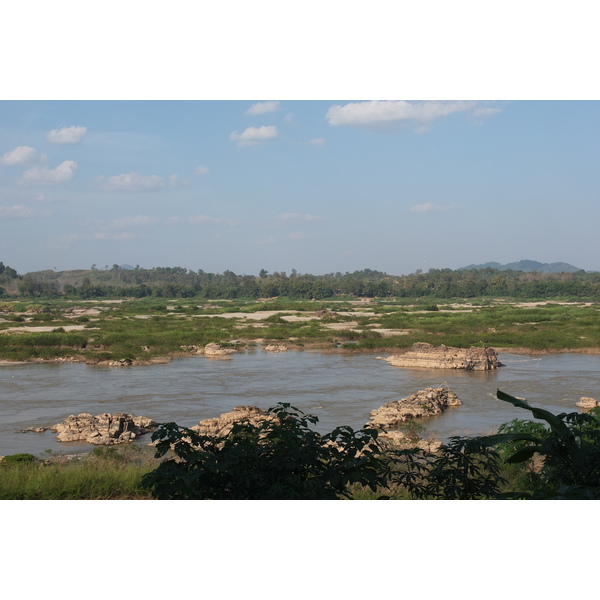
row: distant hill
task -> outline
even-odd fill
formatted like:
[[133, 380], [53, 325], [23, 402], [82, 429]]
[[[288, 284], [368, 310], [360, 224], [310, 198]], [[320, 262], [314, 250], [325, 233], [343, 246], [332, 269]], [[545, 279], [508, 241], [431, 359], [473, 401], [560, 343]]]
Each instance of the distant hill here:
[[582, 270], [570, 264], [561, 262], [549, 263], [543, 263], [531, 260], [522, 260], [517, 262], [502, 265], [496, 262], [490, 262], [483, 264], [475, 265], [473, 264], [466, 267], [462, 267], [457, 270], [483, 269], [490, 268], [498, 270], [511, 270], [527, 272], [536, 271], [540, 273], [570, 273]]

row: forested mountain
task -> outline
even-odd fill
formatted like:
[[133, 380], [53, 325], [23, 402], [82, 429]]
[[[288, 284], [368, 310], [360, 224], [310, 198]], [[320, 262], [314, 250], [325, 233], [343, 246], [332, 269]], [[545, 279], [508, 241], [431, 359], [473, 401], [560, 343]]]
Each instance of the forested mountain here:
[[548, 263], [543, 263], [532, 260], [522, 260], [517, 262], [502, 265], [496, 262], [490, 262], [478, 265], [469, 265], [458, 270], [467, 270], [491, 268], [497, 270], [510, 270], [528, 272], [536, 271], [540, 273], [570, 273], [582, 270], [567, 263], [562, 262]]
[[18, 275], [15, 270], [0, 263], [0, 295], [4, 296], [85, 298], [120, 297], [140, 298], [145, 297], [227, 299], [251, 299], [281, 297], [309, 299], [321, 299], [342, 296], [394, 298], [441, 298], [509, 297], [527, 299], [547, 298], [600, 299], [600, 273], [587, 273], [583, 271], [550, 273], [503, 270], [493, 268], [460, 270], [442, 269], [430, 269], [428, 273], [416, 272], [412, 274], [396, 276], [370, 269], [343, 273], [339, 272], [320, 275], [302, 274], [293, 269], [289, 275], [285, 272], [269, 273], [263, 268], [258, 275], [237, 274], [229, 270], [219, 273], [189, 270], [183, 267], [125, 268], [115, 265], [111, 268], [55, 272], [51, 270], [41, 271]]

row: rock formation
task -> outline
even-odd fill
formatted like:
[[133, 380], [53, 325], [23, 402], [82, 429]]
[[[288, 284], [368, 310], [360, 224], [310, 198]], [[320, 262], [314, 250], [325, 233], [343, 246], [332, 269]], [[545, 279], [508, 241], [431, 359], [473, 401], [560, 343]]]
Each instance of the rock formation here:
[[401, 423], [411, 419], [440, 415], [448, 406], [458, 406], [462, 404], [455, 393], [443, 387], [438, 388], [427, 388], [405, 398], [386, 403], [378, 409], [371, 411], [368, 426], [375, 427], [383, 430], [396, 427]]
[[151, 419], [146, 417], [122, 413], [105, 413], [95, 416], [88, 413], [82, 413], [76, 416], [71, 414], [65, 421], [52, 426], [50, 430], [58, 433], [57, 440], [65, 442], [82, 440], [95, 445], [111, 445], [131, 441], [140, 435], [145, 434], [159, 425]]
[[366, 426], [380, 430], [378, 439], [384, 443], [392, 446], [413, 447], [418, 447], [430, 452], [435, 452], [441, 445], [441, 441], [437, 439], [421, 439], [417, 435], [401, 431], [397, 428], [401, 423], [414, 419], [427, 417], [441, 414], [449, 406], [458, 406], [462, 404], [454, 392], [443, 387], [437, 388], [427, 388], [405, 398], [387, 403], [370, 413], [370, 419]]
[[400, 355], [396, 355], [383, 359], [393, 366], [404, 367], [421, 367], [437, 369], [459, 369], [480, 371], [485, 370], [492, 370], [502, 366], [494, 349], [489, 347], [481, 348], [472, 347], [467, 349], [455, 348], [443, 345], [436, 347], [428, 343], [414, 343], [409, 352]]
[[265, 346], [264, 345], [264, 350], [270, 352], [276, 353], [283, 352], [287, 352], [288, 348], [284, 345], [274, 344], [269, 344]]
[[581, 397], [579, 401], [576, 403], [576, 407], [577, 406], [584, 409], [591, 409], [596, 407], [600, 405], [600, 403], [596, 400], [590, 397]]
[[220, 344], [216, 343], [209, 343], [203, 347], [195, 345], [180, 346], [180, 349], [185, 352], [190, 352], [194, 354], [200, 355], [211, 356], [221, 356], [231, 354], [237, 352], [233, 349], [229, 348], [223, 348]]
[[255, 406], [238, 405], [231, 412], [221, 414], [218, 418], [210, 418], [200, 421], [198, 425], [191, 427], [192, 430], [202, 435], [226, 436], [230, 433], [235, 423], [247, 421], [254, 425], [258, 425], [261, 421], [270, 420], [274, 420], [277, 418], [270, 413]]

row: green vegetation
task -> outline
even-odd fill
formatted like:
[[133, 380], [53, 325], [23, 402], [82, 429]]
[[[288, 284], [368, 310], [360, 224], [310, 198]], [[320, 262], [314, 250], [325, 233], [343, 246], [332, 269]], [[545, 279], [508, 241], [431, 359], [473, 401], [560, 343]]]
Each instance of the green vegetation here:
[[370, 269], [344, 273], [338, 272], [319, 275], [279, 272], [269, 273], [263, 268], [258, 276], [241, 274], [227, 270], [222, 273], [208, 273], [200, 269], [196, 272], [182, 267], [165, 267], [125, 269], [115, 265], [111, 268], [55, 272], [50, 270], [28, 273], [22, 276], [0, 262], [0, 285], [4, 287], [3, 296], [19, 295], [32, 298], [66, 297], [73, 299], [110, 298], [156, 298], [251, 299], [282, 297], [319, 300], [336, 297], [393, 298], [425, 298], [431, 303], [431, 299], [470, 298], [485, 297], [489, 298], [508, 297], [523, 299], [539, 298], [586, 299], [598, 299], [600, 292], [600, 273], [587, 273], [583, 270], [566, 272], [526, 272], [512, 269], [472, 268], [459, 270], [443, 269], [430, 269], [427, 274], [419, 271], [409, 275], [393, 275]]
[[[141, 487], [142, 477], [157, 465], [152, 457], [150, 449], [131, 444], [124, 447], [98, 447], [87, 455], [71, 458], [57, 457], [51, 460], [38, 460], [33, 455], [8, 455], [0, 463], [0, 499], [25, 500], [47, 499], [51, 500], [104, 499], [148, 499], [150, 494]], [[14, 457], [27, 456], [27, 460]]]
[[[95, 363], [106, 360], [148, 361], [161, 357], [185, 355], [190, 346], [200, 347], [212, 342], [239, 347], [252, 347], [259, 338], [267, 341], [286, 341], [293, 347], [314, 347], [350, 352], [382, 352], [408, 348], [414, 343], [423, 341], [457, 347], [484, 346], [535, 351], [596, 351], [600, 349], [599, 304], [570, 303], [520, 306], [506, 301], [489, 304], [437, 304], [396, 302], [382, 299], [352, 304], [346, 301], [299, 301], [279, 299], [257, 303], [253, 301], [206, 301], [191, 299], [176, 305], [156, 298], [110, 302], [101, 301], [85, 303], [65, 299], [10, 302], [0, 303], [0, 359], [17, 361], [72, 359]], [[251, 317], [255, 311], [274, 311], [260, 320]]]
[[220, 437], [201, 435], [187, 428], [181, 428], [174, 423], [162, 424], [152, 437], [154, 441], [158, 441], [156, 458], [160, 458], [172, 450], [174, 456], [163, 461], [158, 468], [144, 477], [144, 486], [152, 490], [154, 496], [159, 499], [261, 499], [265, 500], [286, 499], [336, 499], [350, 496], [348, 485], [353, 484], [369, 487], [373, 492], [386, 483], [386, 465], [375, 443], [376, 432], [369, 430], [354, 431], [348, 427], [339, 427], [329, 434], [321, 436], [307, 425], [317, 423], [317, 418], [303, 413], [287, 404], [281, 404], [270, 410], [273, 420], [264, 420], [258, 427], [247, 422], [235, 424], [229, 435]]
[[[376, 430], [340, 427], [322, 437], [307, 426], [317, 422], [317, 418], [305, 415], [288, 404], [281, 404], [269, 411], [275, 419], [264, 419], [261, 424], [238, 423], [230, 434], [222, 437], [203, 436], [172, 423], [162, 425], [153, 435], [153, 440], [158, 441], [156, 458], [172, 455], [144, 477], [143, 484], [158, 499], [284, 499], [397, 498], [461, 500], [478, 499], [600, 499], [600, 411], [584, 414], [575, 413], [554, 415], [498, 390], [498, 398], [526, 410], [549, 425], [549, 429], [532, 422], [513, 423], [504, 428], [514, 430], [485, 437], [454, 437], [433, 453], [414, 447], [399, 450], [387, 448], [378, 443]], [[541, 458], [541, 467], [532, 470], [530, 461], [536, 456]], [[521, 472], [506, 470], [506, 466], [521, 465]], [[521, 489], [513, 489], [515, 479]]]
[[433, 453], [414, 446], [396, 450], [381, 443], [375, 430], [340, 427], [323, 436], [309, 428], [319, 420], [285, 403], [269, 410], [271, 417], [256, 425], [245, 422], [236, 424], [229, 435], [218, 437], [205, 436], [172, 423], [162, 424], [153, 435], [156, 450], [131, 444], [121, 447], [98, 447], [86, 456], [71, 458], [60, 457], [42, 461], [29, 454], [8, 455], [0, 463], [0, 499], [415, 499], [600, 499], [600, 408], [585, 414], [574, 413], [554, 415], [498, 390], [498, 399], [528, 411], [546, 424], [518, 419], [501, 426], [498, 434], [481, 437], [453, 437]]

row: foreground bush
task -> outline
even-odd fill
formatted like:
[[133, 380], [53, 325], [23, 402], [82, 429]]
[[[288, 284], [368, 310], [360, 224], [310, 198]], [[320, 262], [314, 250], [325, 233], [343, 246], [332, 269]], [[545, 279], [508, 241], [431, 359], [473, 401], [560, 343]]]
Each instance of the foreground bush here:
[[[390, 449], [380, 445], [376, 430], [340, 427], [323, 436], [308, 427], [319, 420], [283, 403], [269, 410], [275, 419], [266, 419], [257, 425], [244, 422], [236, 424], [229, 435], [219, 437], [202, 435], [172, 423], [161, 425], [152, 436], [157, 443], [157, 458], [169, 457], [154, 471], [144, 476], [143, 485], [158, 499], [287, 499], [396, 498], [462, 500], [473, 499], [592, 499], [600, 497], [600, 409], [587, 414], [574, 413], [554, 415], [498, 390], [498, 398], [531, 412], [535, 418], [545, 421], [549, 428], [534, 422], [520, 421], [502, 426], [498, 435], [471, 438], [453, 437], [434, 454], [418, 448]], [[538, 459], [536, 468], [531, 462], [534, 457]]]
[[304, 414], [288, 404], [282, 403], [268, 411], [276, 418], [263, 420], [258, 426], [245, 422], [235, 424], [230, 434], [222, 437], [202, 435], [172, 423], [163, 424], [153, 433], [152, 440], [158, 441], [156, 458], [164, 457], [170, 450], [174, 456], [162, 462], [156, 470], [145, 476], [143, 484], [150, 489], [157, 499], [334, 499], [351, 496], [348, 485], [358, 484], [374, 491], [386, 485], [389, 474], [388, 462], [376, 443], [377, 431], [364, 429], [356, 432], [348, 427], [339, 427], [329, 434], [321, 435], [308, 427], [318, 421], [316, 417]]

